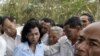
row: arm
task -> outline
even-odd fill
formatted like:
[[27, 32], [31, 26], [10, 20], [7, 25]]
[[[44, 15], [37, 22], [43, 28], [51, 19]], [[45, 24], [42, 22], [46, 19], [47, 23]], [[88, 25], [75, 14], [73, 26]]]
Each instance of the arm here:
[[44, 45], [45, 50], [44, 48], [45, 51], [44, 52], [45, 55], [51, 55], [56, 53], [60, 51], [60, 44], [58, 43], [55, 44], [50, 46]]

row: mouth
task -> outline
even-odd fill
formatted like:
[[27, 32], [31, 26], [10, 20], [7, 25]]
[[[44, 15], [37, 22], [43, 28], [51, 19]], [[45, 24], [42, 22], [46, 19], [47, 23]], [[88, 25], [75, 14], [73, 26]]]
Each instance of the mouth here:
[[81, 52], [77, 52], [76, 51], [75, 56], [89, 56], [85, 53]]
[[75, 54], [75, 56], [82, 56], [79, 54]]
[[32, 42], [35, 42], [35, 40], [32, 40]]
[[74, 54], [76, 55], [74, 56], [82, 56], [80, 52], [77, 50], [76, 50]]

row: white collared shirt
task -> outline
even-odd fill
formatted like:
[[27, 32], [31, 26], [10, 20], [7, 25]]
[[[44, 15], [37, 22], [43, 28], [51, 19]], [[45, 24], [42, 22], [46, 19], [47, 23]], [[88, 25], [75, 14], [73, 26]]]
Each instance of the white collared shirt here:
[[12, 56], [12, 54], [16, 46], [21, 42], [21, 38], [20, 35], [17, 34], [14, 40], [12, 37], [10, 37], [5, 33], [0, 37], [4, 38], [7, 44], [7, 48], [6, 55], [4, 56]]
[[0, 56], [4, 56], [5, 55], [7, 46], [6, 47], [6, 42], [1, 36], [0, 38]]
[[55, 55], [58, 51], [59, 55], [60, 56], [74, 56], [74, 50], [72, 49], [74, 49], [71, 42], [67, 37], [68, 36], [64, 36], [62, 37], [57, 41], [59, 42], [51, 46], [46, 46], [45, 44], [45, 55], [47, 56], [51, 55]]
[[59, 38], [60, 48], [60, 55], [63, 56], [74, 56], [74, 49], [72, 43], [68, 38], [67, 36], [63, 36], [63, 38], [62, 36], [60, 40]]

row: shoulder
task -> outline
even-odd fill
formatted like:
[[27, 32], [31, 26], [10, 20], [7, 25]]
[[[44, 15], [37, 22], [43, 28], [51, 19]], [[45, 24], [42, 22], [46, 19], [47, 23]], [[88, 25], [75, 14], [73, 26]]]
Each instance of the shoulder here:
[[25, 48], [26, 47], [26, 43], [21, 43], [17, 46], [16, 47], [15, 49], [20, 49], [20, 50]]
[[38, 46], [38, 47], [42, 49], [44, 49], [44, 44], [42, 43], [36, 45]]
[[26, 44], [22, 43], [18, 45], [14, 50], [13, 56], [24, 56], [23, 53], [25, 50], [24, 49], [25, 45]]
[[19, 54], [21, 54], [26, 50], [24, 50], [26, 46], [25, 47], [25, 43], [22, 43], [17, 46], [16, 47], [14, 50], [14, 53], [12, 53], [16, 56], [17, 54], [19, 56]]
[[6, 34], [4, 32], [4, 34], [0, 36], [0, 38], [6, 39], [4, 38], [6, 38]]
[[66, 36], [62, 36], [58, 41], [58, 42], [62, 42], [62, 43], [67, 41], [68, 39], [68, 37]]
[[0, 35], [0, 47], [6, 47], [6, 43], [5, 39], [3, 39]]
[[5, 41], [3, 37], [3, 35], [0, 36], [0, 41]]
[[6, 42], [4, 38], [0, 36], [0, 43], [5, 44], [6, 44]]

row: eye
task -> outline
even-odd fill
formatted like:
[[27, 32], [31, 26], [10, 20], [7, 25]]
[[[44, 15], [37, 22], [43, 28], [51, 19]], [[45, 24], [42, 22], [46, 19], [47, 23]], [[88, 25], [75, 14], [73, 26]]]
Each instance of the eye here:
[[35, 33], [35, 35], [38, 35], [38, 33]]
[[27, 36], [31, 37], [35, 35], [32, 34], [30, 32]]
[[82, 20], [83, 24], [84, 23], [88, 22], [86, 20]]
[[92, 46], [96, 46], [98, 45], [94, 42], [89, 42], [89, 45]]

